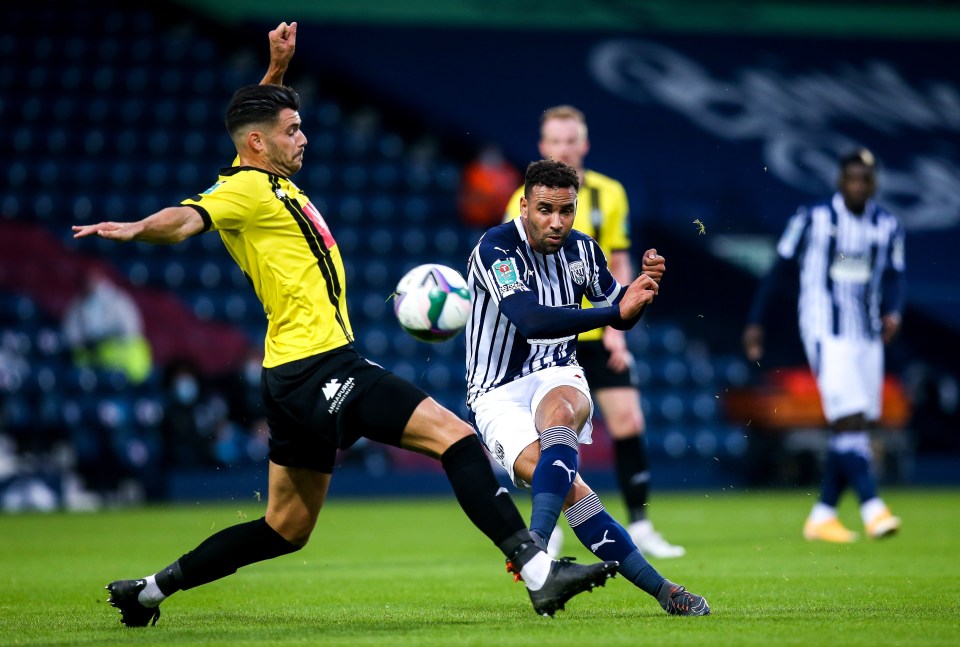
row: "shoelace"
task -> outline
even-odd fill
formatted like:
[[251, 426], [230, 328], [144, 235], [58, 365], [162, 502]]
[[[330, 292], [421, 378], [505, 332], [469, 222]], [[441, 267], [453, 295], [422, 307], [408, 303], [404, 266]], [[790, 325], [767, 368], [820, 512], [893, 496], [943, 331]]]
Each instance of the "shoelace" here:
[[687, 612], [695, 601], [693, 596], [681, 585], [669, 595], [668, 600], [671, 606], [680, 611]]

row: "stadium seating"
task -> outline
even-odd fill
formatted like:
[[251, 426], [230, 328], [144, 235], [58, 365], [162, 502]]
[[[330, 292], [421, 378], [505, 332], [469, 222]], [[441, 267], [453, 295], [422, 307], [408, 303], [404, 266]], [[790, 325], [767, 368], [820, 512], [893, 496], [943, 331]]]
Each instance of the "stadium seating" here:
[[[7, 7], [0, 51], [26, 53], [16, 64], [6, 57], [0, 65], [1, 114], [5, 116], [11, 154], [1, 163], [9, 188], [2, 201], [2, 219], [40, 225], [55, 233], [69, 253], [93, 256], [111, 263], [135, 287], [175, 295], [200, 322], [220, 322], [243, 332], [255, 346], [266, 330], [262, 308], [216, 234], [204, 234], [177, 246], [117, 245], [100, 239], [73, 241], [69, 224], [136, 217], [174, 203], [213, 182], [216, 169], [230, 162], [233, 152], [218, 123], [232, 88], [261, 78], [264, 53], [247, 47], [231, 49], [205, 35], [202, 19], [185, 15], [170, 23], [146, 9], [110, 0], [94, 0], [73, 6]], [[394, 131], [376, 107], [350, 108], [336, 96], [315, 93], [303, 110], [309, 160], [298, 178], [329, 223], [346, 261], [350, 310], [360, 350], [431, 392], [442, 403], [464, 416], [463, 337], [438, 345], [419, 344], [400, 330], [393, 319], [389, 299], [398, 277], [416, 264], [435, 261], [465, 271], [466, 257], [480, 234], [461, 225], [455, 208], [460, 161], [446, 158], [430, 130]], [[114, 377], [76, 369], [63, 349], [56, 320], [44, 316], [30, 295], [0, 291], [0, 332], [28, 369], [22, 376], [0, 376], [0, 393], [7, 429], [18, 436], [29, 432], [48, 411], [59, 410], [60, 426], [69, 429], [80, 455], [103, 450], [103, 440], [127, 448], [119, 452], [126, 464], [157, 450], [155, 437], [165, 398], [158, 374], [144, 386], [129, 390]], [[715, 363], [705, 346], [687, 338], [680, 326], [660, 321], [630, 332], [650, 427], [652, 451], [672, 456], [696, 450], [705, 456], [727, 445], [717, 415], [716, 394], [724, 383], [738, 380], [732, 363]], [[138, 458], [130, 458], [134, 440], [141, 443]], [[30, 28], [42, 19], [42, 35]]]

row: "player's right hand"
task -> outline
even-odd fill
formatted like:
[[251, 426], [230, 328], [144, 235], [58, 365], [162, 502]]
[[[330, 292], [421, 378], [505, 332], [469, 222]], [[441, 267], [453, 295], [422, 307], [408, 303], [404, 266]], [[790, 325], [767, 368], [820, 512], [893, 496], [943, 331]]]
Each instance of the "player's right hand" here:
[[107, 239], [124, 242], [133, 240], [137, 233], [138, 229], [134, 223], [103, 222], [90, 225], [76, 225], [71, 227], [74, 233], [74, 238], [81, 238], [95, 235]]
[[654, 298], [659, 292], [659, 286], [657, 282], [645, 274], [641, 274], [638, 278], [633, 281], [627, 289], [619, 304], [621, 318], [627, 320], [632, 319], [639, 315], [643, 307], [652, 302]]
[[748, 360], [752, 362], [760, 361], [764, 353], [764, 328], [758, 324], [749, 324], [744, 331], [742, 341], [745, 354]]

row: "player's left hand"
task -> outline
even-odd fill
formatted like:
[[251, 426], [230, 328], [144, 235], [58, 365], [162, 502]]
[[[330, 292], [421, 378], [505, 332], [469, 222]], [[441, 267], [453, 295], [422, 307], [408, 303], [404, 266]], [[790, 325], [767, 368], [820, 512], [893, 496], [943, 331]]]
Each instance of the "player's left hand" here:
[[613, 371], [617, 373], [621, 373], [627, 370], [633, 361], [633, 359], [626, 342], [626, 337], [624, 332], [610, 327], [604, 328], [603, 339], [603, 344], [605, 349], [610, 353], [610, 357], [608, 361], [608, 367]]
[[901, 322], [901, 317], [899, 313], [889, 313], [882, 316], [882, 330], [881, 335], [884, 344], [889, 344], [896, 336], [900, 328]]
[[665, 271], [665, 261], [664, 257], [658, 254], [656, 249], [649, 249], [643, 254], [641, 272], [659, 283]]

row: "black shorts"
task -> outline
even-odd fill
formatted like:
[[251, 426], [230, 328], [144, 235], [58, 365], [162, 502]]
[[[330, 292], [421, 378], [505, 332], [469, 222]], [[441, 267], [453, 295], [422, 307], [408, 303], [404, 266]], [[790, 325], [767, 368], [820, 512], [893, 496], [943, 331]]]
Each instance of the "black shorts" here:
[[577, 341], [577, 362], [584, 369], [591, 391], [601, 390], [606, 388], [629, 387], [638, 388], [639, 381], [635, 367], [631, 365], [626, 371], [618, 373], [612, 370], [608, 365], [610, 354], [601, 341]]
[[343, 347], [328, 352], [265, 369], [262, 374], [262, 392], [270, 430], [269, 457], [272, 462], [289, 467], [302, 467], [332, 474], [338, 449], [346, 449], [362, 437], [393, 446], [399, 446], [402, 433], [414, 410], [428, 396], [420, 389], [361, 356], [352, 347]]

